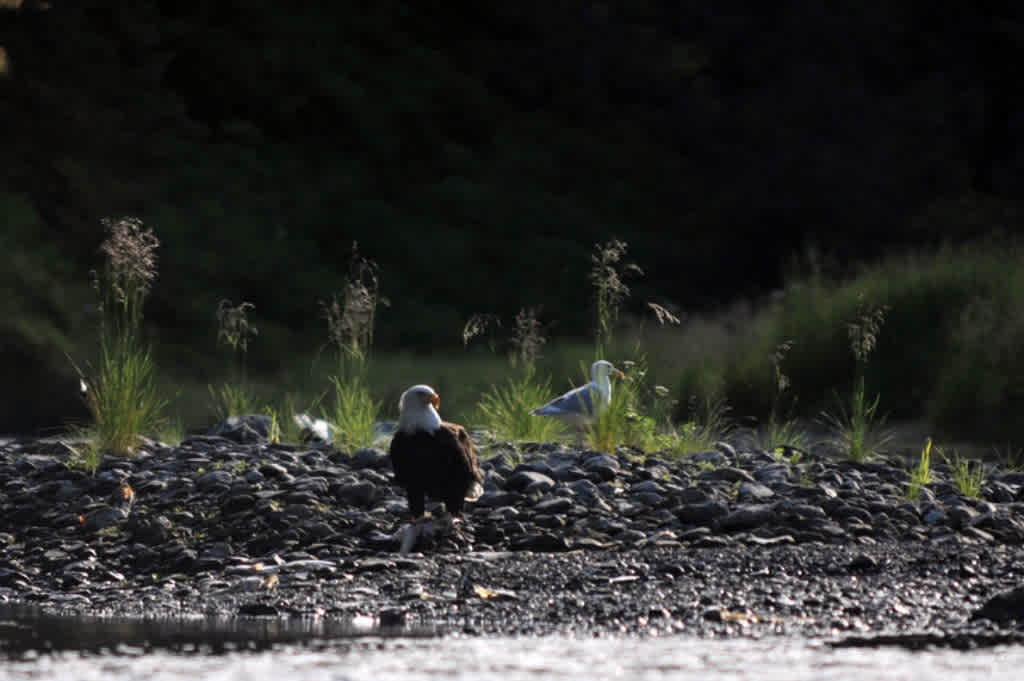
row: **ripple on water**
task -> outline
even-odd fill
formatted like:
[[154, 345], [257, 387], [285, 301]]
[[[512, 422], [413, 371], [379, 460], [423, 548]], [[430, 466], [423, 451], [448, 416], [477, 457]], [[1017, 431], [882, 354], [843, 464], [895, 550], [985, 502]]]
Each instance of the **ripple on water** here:
[[1019, 679], [1024, 660], [1024, 646], [999, 647], [968, 652], [940, 649], [913, 652], [894, 647], [839, 649], [795, 639], [746, 639], [712, 640], [683, 637], [646, 638], [518, 638], [412, 639], [366, 637], [355, 639], [279, 645], [261, 652], [231, 652], [219, 655], [187, 654], [130, 649], [102, 655], [65, 652], [10, 661], [0, 667], [0, 679], [74, 679], [78, 681], [194, 681], [199, 678], [226, 681], [336, 681], [420, 679], [499, 679], [503, 681], [547, 678], [574, 679], [693, 679], [722, 678], [764, 681], [800, 681], [805, 679], [898, 680]]

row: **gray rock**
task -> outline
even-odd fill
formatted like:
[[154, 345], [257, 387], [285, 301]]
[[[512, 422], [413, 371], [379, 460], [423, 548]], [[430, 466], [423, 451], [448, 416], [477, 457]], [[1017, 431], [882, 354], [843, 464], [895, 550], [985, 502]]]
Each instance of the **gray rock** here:
[[964, 505], [957, 505], [948, 509], [947, 514], [950, 525], [957, 529], [961, 529], [971, 525], [980, 514], [971, 507]]
[[664, 494], [666, 490], [664, 486], [651, 478], [631, 485], [629, 493], [634, 494], [649, 493]]
[[374, 448], [363, 448], [356, 451], [353, 455], [351, 461], [352, 468], [357, 469], [380, 469], [387, 468], [390, 464], [390, 459], [388, 453], [382, 449], [373, 447]]
[[1024, 623], [1024, 585], [998, 594], [991, 598], [971, 615], [971, 619], [986, 619], [1004, 625], [1013, 622]]
[[701, 472], [698, 476], [698, 479], [712, 481], [723, 481], [732, 483], [739, 482], [743, 482], [754, 483], [755, 481], [751, 474], [739, 468], [731, 467], [722, 467]]
[[526, 534], [518, 537], [512, 541], [511, 546], [514, 550], [525, 550], [541, 552], [561, 552], [568, 551], [570, 547], [565, 537], [559, 534], [544, 532]]
[[553, 488], [556, 483], [551, 477], [539, 472], [528, 470], [520, 470], [510, 476], [506, 483], [506, 488], [513, 491], [524, 491], [528, 488], [543, 493]]
[[541, 501], [534, 505], [533, 510], [537, 513], [553, 514], [564, 513], [568, 511], [574, 506], [570, 499], [563, 497], [553, 497]]
[[336, 495], [339, 501], [361, 507], [365, 507], [371, 505], [378, 497], [378, 487], [371, 482], [365, 481], [358, 482], [342, 485], [339, 489]]
[[710, 450], [712, 451], [701, 452], [691, 455], [690, 459], [694, 462], [708, 464], [715, 466], [724, 466], [730, 459], [735, 457], [735, 450], [729, 456], [720, 451]]
[[741, 503], [759, 503], [764, 502], [774, 497], [775, 493], [768, 487], [762, 484], [754, 482], [745, 482], [740, 485], [738, 492], [738, 501]]
[[726, 532], [731, 532], [754, 529], [771, 521], [775, 516], [775, 507], [771, 504], [754, 504], [741, 506], [724, 516], [717, 519], [715, 525], [718, 530]]
[[261, 414], [250, 414], [240, 417], [232, 416], [217, 424], [209, 431], [210, 435], [224, 438], [242, 444], [252, 444], [266, 441], [271, 427], [272, 421], [269, 416]]
[[229, 471], [223, 470], [215, 470], [202, 474], [196, 481], [196, 487], [201, 491], [208, 492], [215, 491], [218, 487], [224, 492], [229, 488], [233, 480], [233, 476]]
[[714, 500], [682, 505], [675, 512], [678, 518], [683, 524], [694, 525], [701, 525], [708, 524], [719, 518], [726, 516], [729, 512], [728, 507], [725, 503]]

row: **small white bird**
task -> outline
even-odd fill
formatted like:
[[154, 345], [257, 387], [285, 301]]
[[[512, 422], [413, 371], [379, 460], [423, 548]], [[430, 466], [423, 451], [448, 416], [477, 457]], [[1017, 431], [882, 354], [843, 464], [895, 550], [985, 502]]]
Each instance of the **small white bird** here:
[[626, 376], [607, 360], [598, 360], [592, 364], [590, 371], [591, 382], [569, 391], [546, 404], [530, 412], [534, 415], [548, 416], [562, 421], [579, 429], [593, 422], [599, 413], [608, 407], [611, 400], [611, 385], [610, 376], [614, 375], [620, 379]]

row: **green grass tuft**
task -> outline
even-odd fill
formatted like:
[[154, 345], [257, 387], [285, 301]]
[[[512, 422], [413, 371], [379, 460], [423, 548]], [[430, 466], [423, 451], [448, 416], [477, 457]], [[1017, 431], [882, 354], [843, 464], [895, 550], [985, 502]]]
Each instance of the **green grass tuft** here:
[[723, 400], [709, 400], [705, 401], [705, 406], [702, 414], [692, 416], [691, 419], [675, 427], [670, 424], [667, 432], [658, 434], [655, 439], [657, 449], [672, 457], [679, 457], [711, 450], [717, 441], [726, 436], [732, 429], [732, 424], [729, 418], [729, 409]]
[[323, 416], [336, 428], [334, 443], [339, 450], [347, 450], [351, 453], [360, 448], [372, 446], [376, 436], [375, 426], [381, 406], [379, 401], [374, 400], [364, 380], [358, 376], [344, 378], [335, 375], [331, 380], [334, 393], [334, 402], [332, 410]]
[[105, 268], [95, 276], [94, 285], [101, 301], [100, 347], [98, 364], [90, 376], [75, 365], [85, 391], [85, 401], [93, 422], [88, 429], [99, 451], [117, 455], [128, 455], [134, 452], [140, 435], [157, 431], [162, 423], [161, 414], [167, 403], [157, 386], [155, 365], [150, 349], [141, 340], [142, 305], [156, 276], [156, 249], [159, 243], [152, 231], [144, 228], [140, 220], [128, 217], [104, 222], [108, 235], [101, 248], [107, 259]]
[[962, 496], [974, 499], [980, 498], [987, 477], [983, 463], [979, 461], [973, 461], [954, 451], [951, 456], [946, 456], [940, 449], [940, 453], [950, 469], [952, 482]]
[[549, 417], [532, 415], [530, 411], [550, 401], [552, 394], [550, 379], [539, 380], [531, 367], [518, 377], [509, 378], [504, 384], [492, 385], [490, 390], [483, 395], [477, 406], [477, 414], [472, 421], [491, 431], [496, 438], [507, 440], [550, 441], [564, 438], [567, 431], [563, 423]]
[[208, 386], [210, 398], [210, 407], [217, 419], [222, 421], [232, 416], [240, 417], [257, 411], [256, 407], [257, 397], [254, 390], [245, 383], [225, 383], [217, 387], [212, 385]]
[[917, 501], [923, 488], [932, 481], [931, 462], [932, 439], [928, 438], [922, 450], [917, 464], [910, 472], [910, 479], [907, 490], [907, 498], [913, 501]]
[[880, 396], [870, 400], [866, 397], [862, 376], [849, 399], [849, 408], [840, 401], [836, 412], [824, 411], [822, 415], [823, 420], [833, 431], [833, 442], [851, 462], [863, 462], [875, 457], [892, 439], [891, 433], [885, 429], [885, 416], [877, 414]]

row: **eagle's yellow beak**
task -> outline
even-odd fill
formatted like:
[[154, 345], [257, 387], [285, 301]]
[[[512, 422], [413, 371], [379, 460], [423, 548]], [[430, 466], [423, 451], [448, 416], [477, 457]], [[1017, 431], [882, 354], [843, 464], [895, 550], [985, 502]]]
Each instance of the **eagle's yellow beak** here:
[[626, 375], [621, 370], [615, 369], [613, 375], [620, 379], [625, 379]]
[[435, 393], [435, 394], [431, 395], [429, 399], [431, 404], [436, 408], [434, 409], [440, 409], [440, 404], [441, 404], [439, 395]]

